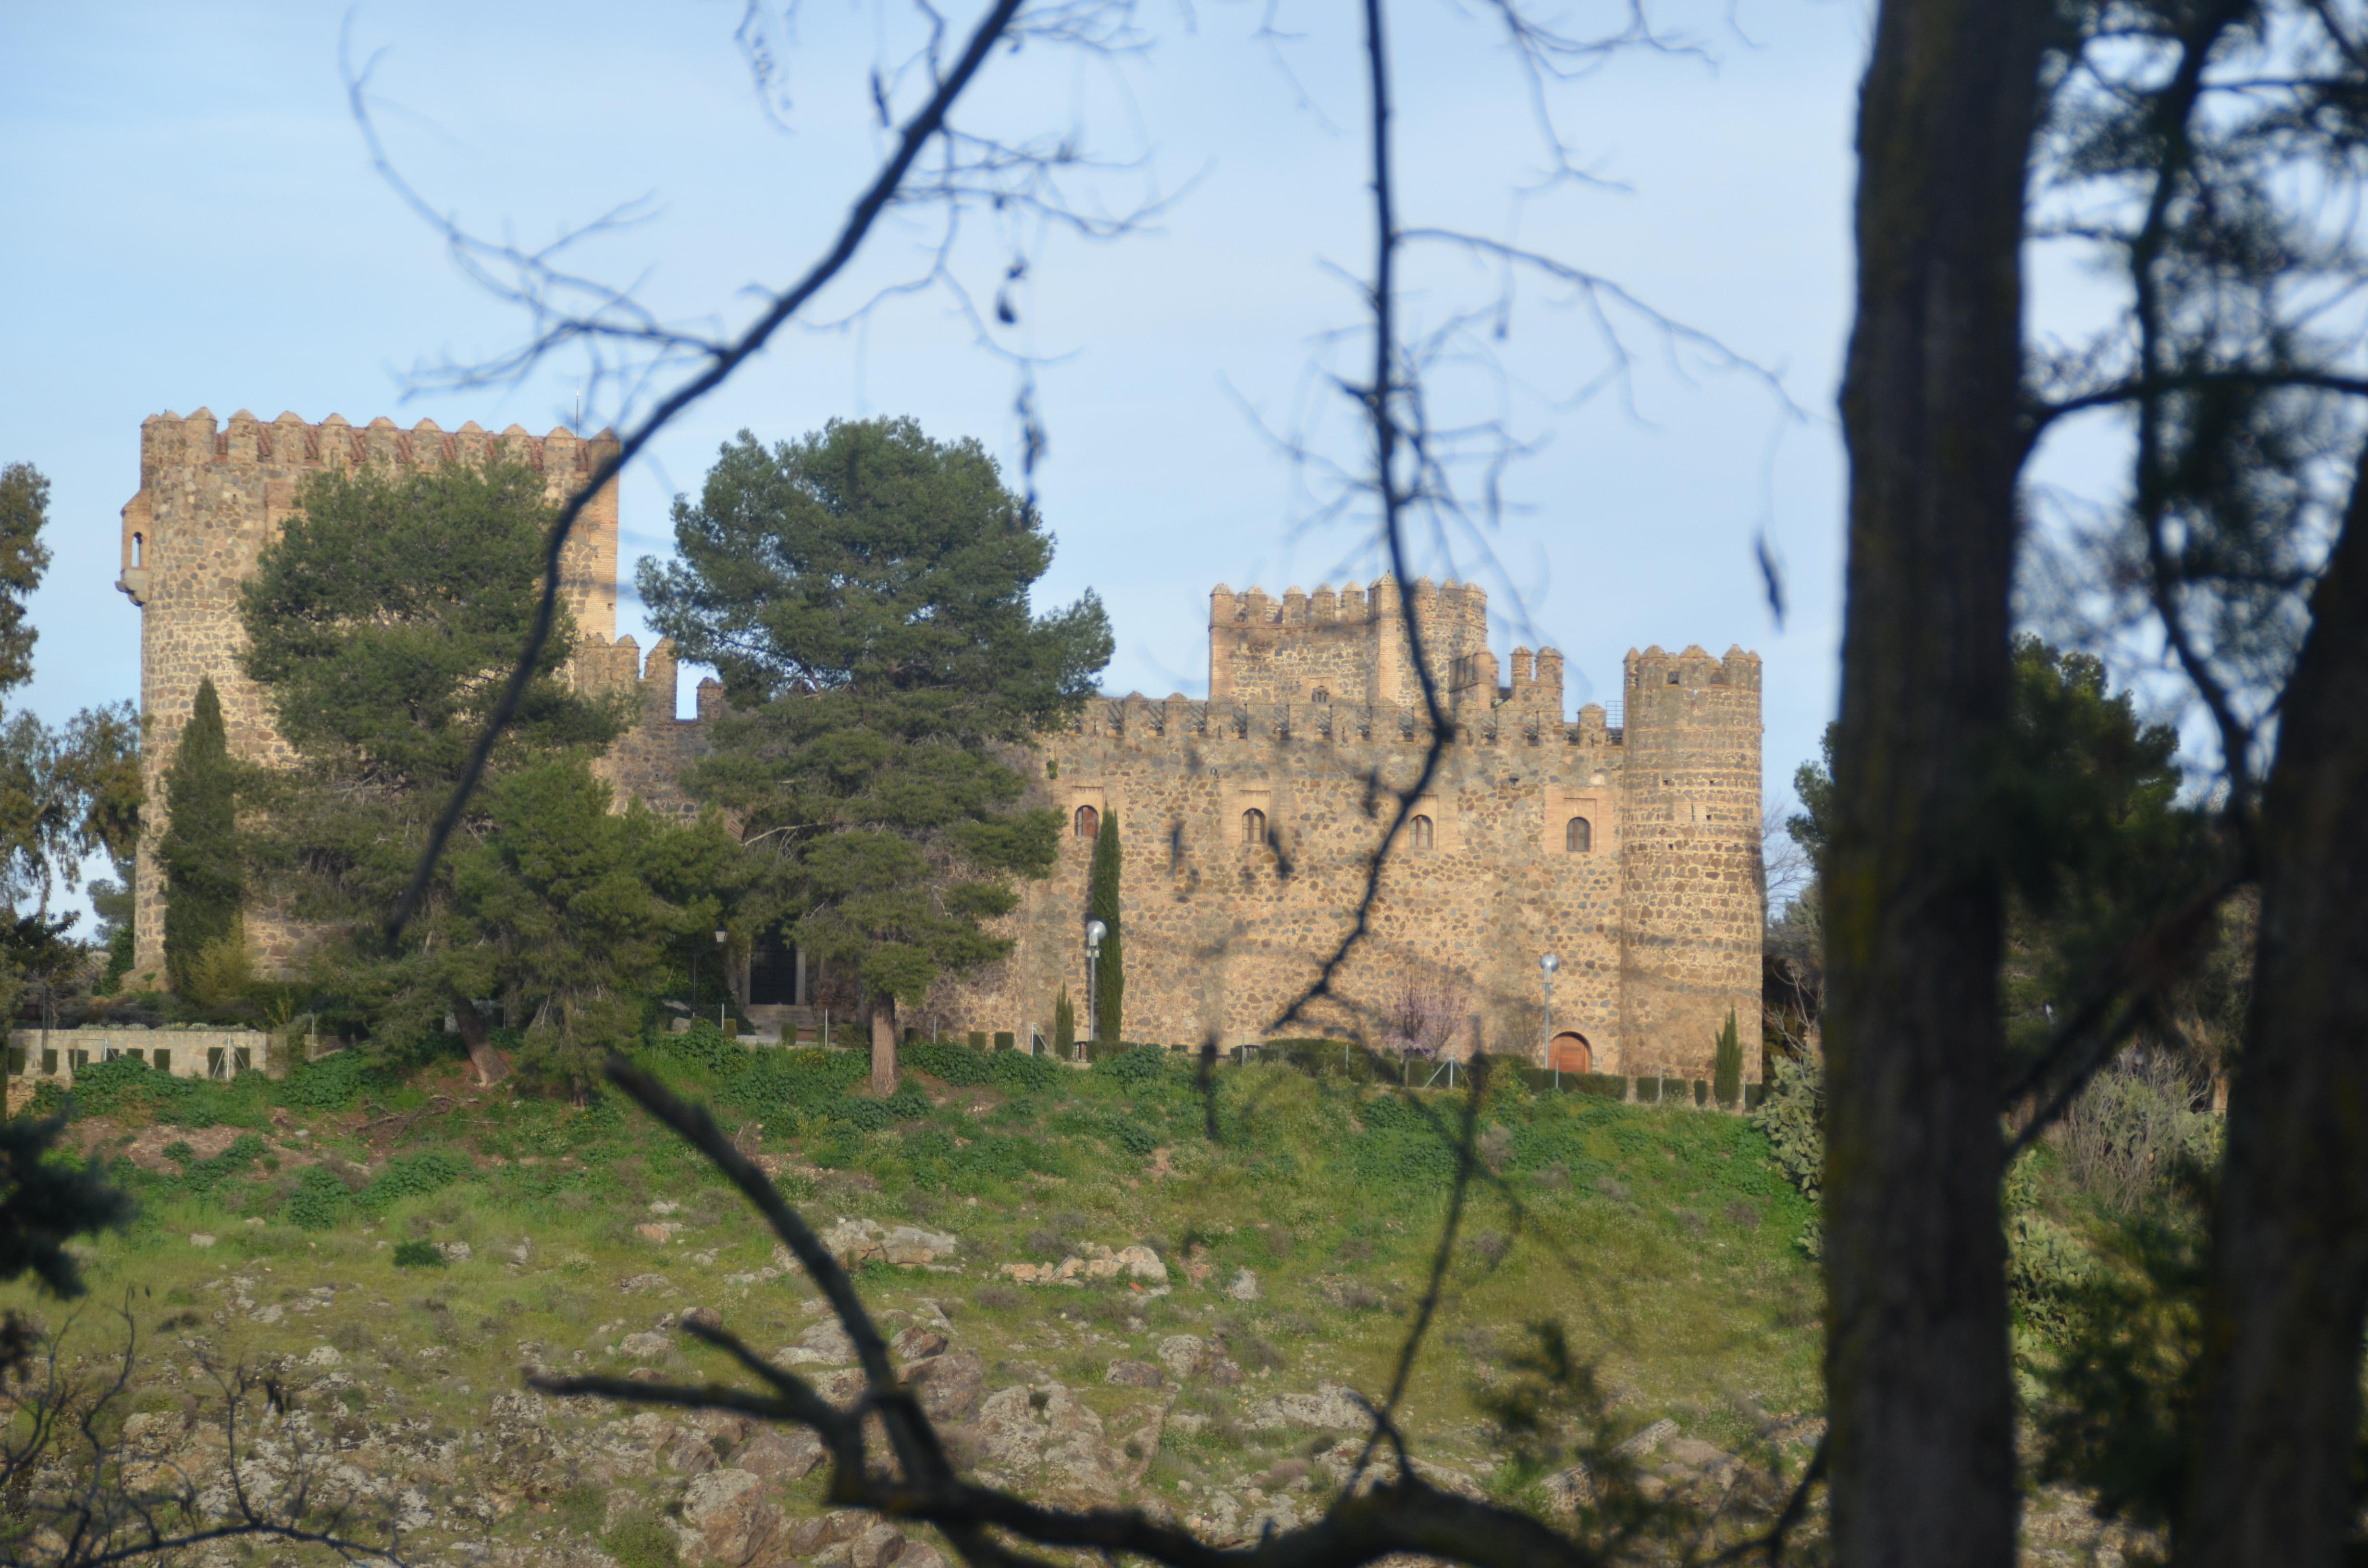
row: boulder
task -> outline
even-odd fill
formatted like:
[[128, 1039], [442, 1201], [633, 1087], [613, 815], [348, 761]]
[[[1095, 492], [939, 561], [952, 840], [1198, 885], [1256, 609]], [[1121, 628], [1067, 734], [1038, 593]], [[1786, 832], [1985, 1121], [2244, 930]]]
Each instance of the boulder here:
[[903, 1533], [884, 1520], [871, 1525], [850, 1542], [849, 1560], [852, 1568], [885, 1568], [898, 1560], [907, 1544]]
[[1156, 1389], [1163, 1383], [1160, 1366], [1141, 1360], [1116, 1359], [1108, 1364], [1105, 1375], [1106, 1381], [1115, 1386]]
[[634, 1226], [635, 1234], [653, 1244], [663, 1244], [670, 1241], [674, 1233], [673, 1227], [661, 1222], [644, 1222]]
[[188, 1238], [189, 1244], [194, 1248], [204, 1249], [216, 1245], [216, 1237], [212, 1234], [201, 1233], [192, 1233]]
[[785, 1532], [783, 1516], [767, 1495], [760, 1477], [741, 1469], [711, 1471], [693, 1479], [684, 1495], [680, 1517], [707, 1557], [730, 1568], [746, 1568], [780, 1558]]
[[1136, 1244], [1121, 1249], [1116, 1256], [1129, 1278], [1147, 1283], [1163, 1285], [1168, 1282], [1165, 1264], [1153, 1250], [1146, 1246]]
[[1234, 1280], [1226, 1287], [1226, 1294], [1236, 1301], [1247, 1302], [1258, 1301], [1260, 1296], [1259, 1283], [1254, 1272], [1247, 1268], [1238, 1269]]
[[948, 1335], [937, 1329], [913, 1325], [900, 1330], [892, 1340], [889, 1347], [893, 1357], [901, 1361], [918, 1361], [939, 1355], [947, 1348], [950, 1342]]
[[1178, 1335], [1165, 1337], [1156, 1350], [1158, 1360], [1171, 1377], [1180, 1383], [1206, 1372], [1221, 1354], [1212, 1342], [1193, 1335]]
[[1257, 1429], [1274, 1429], [1288, 1426], [1321, 1431], [1360, 1431], [1371, 1427], [1372, 1418], [1349, 1389], [1338, 1384], [1325, 1384], [1315, 1394], [1284, 1394], [1255, 1402], [1246, 1415], [1247, 1424]]
[[468, 1261], [473, 1255], [471, 1244], [461, 1241], [450, 1241], [437, 1244], [438, 1250], [449, 1264]]
[[876, 1516], [862, 1510], [840, 1509], [817, 1517], [799, 1521], [787, 1531], [785, 1545], [790, 1554], [802, 1558], [812, 1558], [827, 1547], [852, 1540], [876, 1522]]
[[795, 1481], [809, 1474], [825, 1459], [825, 1451], [819, 1438], [809, 1429], [769, 1427], [760, 1428], [733, 1457], [733, 1465], [770, 1481]]
[[644, 1331], [626, 1335], [620, 1343], [618, 1348], [620, 1353], [634, 1360], [647, 1362], [663, 1358], [671, 1347], [666, 1336], [655, 1331]]
[[846, 1366], [856, 1361], [856, 1352], [852, 1338], [836, 1319], [825, 1319], [811, 1325], [793, 1346], [785, 1347], [776, 1353], [775, 1361], [782, 1366]]
[[663, 1290], [670, 1288], [670, 1282], [665, 1275], [654, 1272], [646, 1272], [630, 1278], [620, 1283], [618, 1289], [624, 1293], [636, 1293], [646, 1290]]
[[961, 1245], [956, 1236], [909, 1225], [887, 1227], [875, 1221], [851, 1218], [837, 1221], [820, 1236], [823, 1245], [850, 1269], [866, 1261], [876, 1260], [902, 1266], [925, 1266], [953, 1256]]
[[950, 1425], [966, 1418], [976, 1405], [985, 1381], [985, 1364], [979, 1356], [959, 1353], [933, 1357], [905, 1369], [904, 1381], [914, 1388], [924, 1413], [934, 1422]]
[[1064, 1506], [1095, 1506], [1116, 1502], [1122, 1488], [1122, 1464], [1107, 1443], [1100, 1417], [1061, 1384], [1005, 1388], [986, 1396], [968, 1434], [979, 1455], [979, 1467], [1024, 1494]]
[[696, 1306], [684, 1312], [679, 1321], [682, 1327], [688, 1329], [696, 1327], [719, 1332], [723, 1326], [723, 1320], [720, 1312], [712, 1307]]

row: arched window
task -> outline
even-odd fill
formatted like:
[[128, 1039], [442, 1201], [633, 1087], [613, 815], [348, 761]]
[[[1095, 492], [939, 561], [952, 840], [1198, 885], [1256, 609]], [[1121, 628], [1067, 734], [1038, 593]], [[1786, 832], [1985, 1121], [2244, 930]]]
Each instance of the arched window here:
[[1432, 819], [1427, 815], [1417, 814], [1408, 824], [1412, 847], [1417, 850], [1428, 851], [1433, 847], [1435, 840], [1435, 825]]
[[1318, 705], [1325, 705], [1329, 703], [1332, 699], [1327, 687], [1318, 687], [1312, 692], [1312, 700]]
[[1077, 838], [1090, 840], [1098, 837], [1099, 824], [1099, 813], [1092, 805], [1081, 805], [1076, 811], [1074, 824], [1074, 834]]
[[144, 539], [142, 534], [135, 532], [132, 536], [131, 564], [135, 569], [143, 566]]
[[1574, 817], [1567, 823], [1565, 839], [1566, 852], [1577, 854], [1591, 852], [1591, 824], [1585, 817]]
[[1244, 812], [1242, 819], [1243, 844], [1253, 846], [1262, 846], [1268, 843], [1268, 822], [1266, 814], [1262, 810], [1252, 808]]

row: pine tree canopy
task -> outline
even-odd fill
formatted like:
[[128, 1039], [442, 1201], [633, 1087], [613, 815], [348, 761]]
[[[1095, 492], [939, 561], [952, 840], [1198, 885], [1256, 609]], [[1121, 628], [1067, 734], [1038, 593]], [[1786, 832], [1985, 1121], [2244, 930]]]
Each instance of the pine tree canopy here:
[[1012, 876], [1042, 877], [1054, 862], [1061, 824], [1053, 812], [1024, 809], [1023, 750], [1036, 732], [1075, 715], [1112, 649], [1107, 620], [1094, 595], [1041, 619], [1030, 612], [1030, 589], [1050, 565], [1053, 541], [975, 441], [933, 442], [910, 419], [844, 422], [768, 451], [746, 432], [724, 447], [697, 501], [678, 497], [673, 512], [679, 561], [643, 563], [639, 584], [652, 618], [687, 660], [716, 667], [732, 708], [715, 729], [716, 754], [693, 775], [692, 788], [741, 820], [746, 840], [771, 851], [770, 891], [808, 950], [854, 971], [871, 991], [916, 1004], [939, 972], [970, 971], [1008, 950], [982, 924], [1015, 907]]
[[[268, 689], [279, 734], [307, 760], [383, 790], [405, 793], [455, 780], [527, 638], [540, 592], [541, 551], [552, 517], [540, 474], [519, 464], [386, 472], [374, 468], [317, 476], [299, 494], [300, 512], [265, 551], [241, 594], [245, 673]], [[502, 749], [524, 756], [560, 747], [598, 752], [621, 729], [621, 715], [569, 689], [560, 677], [575, 642], [563, 600], [562, 617]]]
[[0, 469], [0, 690], [14, 688], [30, 678], [37, 631], [28, 621], [27, 600], [38, 586], [51, 558], [39, 536], [46, 521], [50, 484], [45, 476], [30, 463], [15, 463]]
[[[399, 952], [380, 952], [369, 938], [411, 873], [421, 845], [529, 630], [551, 516], [539, 476], [521, 467], [453, 467], [426, 472], [370, 470], [316, 480], [301, 495], [302, 513], [264, 553], [242, 599], [248, 673], [263, 685], [301, 766], [272, 778], [263, 847], [286, 872], [298, 916], [353, 932], [346, 949], [325, 950], [324, 976], [385, 1041], [416, 1037], [465, 999], [492, 998], [524, 1037], [526, 1063], [581, 1085], [600, 1051], [639, 1032], [638, 995], [658, 981], [677, 937], [713, 928], [738, 851], [717, 824], [668, 824], [642, 808], [612, 814], [610, 790], [590, 768], [625, 718], [617, 701], [572, 690], [561, 676], [574, 637], [563, 623]], [[483, 1071], [494, 1061], [472, 1037]]]

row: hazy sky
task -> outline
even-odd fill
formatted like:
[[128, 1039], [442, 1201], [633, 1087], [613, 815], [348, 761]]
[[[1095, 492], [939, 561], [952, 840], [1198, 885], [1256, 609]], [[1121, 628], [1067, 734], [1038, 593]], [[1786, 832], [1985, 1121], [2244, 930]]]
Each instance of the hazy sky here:
[[[340, 76], [341, 29], [365, 62], [392, 157], [433, 207], [535, 245], [628, 199], [648, 198], [645, 220], [586, 245], [575, 259], [675, 320], [745, 320], [748, 288], [793, 277], [827, 240], [882, 146], [867, 111], [867, 70], [911, 36], [905, 12], [811, 0], [782, 36], [787, 84], [768, 118], [734, 38], [738, 4], [326, 4], [0, 7], [0, 287], [11, 308], [0, 372], [0, 460], [33, 460], [55, 484], [32, 705], [50, 717], [137, 693], [138, 612], [116, 590], [120, 508], [136, 488], [139, 422], [163, 410], [523, 425], [538, 432], [573, 418], [582, 365], [558, 361], [520, 386], [406, 396], [415, 366], [513, 347], [526, 324], [456, 268], [437, 235], [372, 171]], [[1404, 221], [1503, 234], [1603, 278], [1781, 376], [1800, 418], [1749, 376], [1722, 374], [1629, 320], [1634, 376], [1579, 399], [1608, 362], [1588, 312], [1530, 283], [1494, 336], [1489, 271], [1434, 255], [1412, 267], [1406, 311], [1417, 327], [1478, 308], [1488, 362], [1441, 366], [1437, 422], [1500, 417], [1535, 453], [1506, 470], [1500, 526], [1426, 544], [1422, 569], [1488, 581], [1505, 648], [1543, 639], [1567, 653], [1571, 704], [1614, 696], [1627, 648], [1742, 643], [1765, 658], [1767, 779], [1781, 790], [1830, 715], [1837, 684], [1841, 480], [1832, 395], [1847, 325], [1850, 117], [1866, 24], [1855, 0], [1720, 0], [1653, 13], [1695, 51], [1625, 52], [1553, 94], [1563, 133], [1595, 184], [1539, 189], [1544, 164], [1522, 83], [1478, 6], [1393, 0]], [[1106, 690], [1204, 693], [1207, 591], [1374, 575], [1369, 518], [1310, 519], [1319, 502], [1271, 437], [1300, 431], [1322, 452], [1346, 455], [1327, 334], [1352, 324], [1371, 247], [1356, 6], [1142, 0], [1143, 51], [1090, 61], [1038, 47], [989, 63], [977, 123], [1005, 133], [1064, 134], [1126, 167], [1070, 189], [1115, 211], [1148, 195], [1166, 202], [1144, 232], [1106, 243], [974, 214], [952, 255], [983, 307], [1013, 254], [1031, 257], [1003, 345], [1041, 358], [1035, 399], [1050, 441], [1036, 481], [1060, 550], [1039, 606], [1098, 590], [1118, 631]], [[660, 441], [623, 486], [624, 557], [668, 551], [667, 506], [735, 430], [790, 438], [837, 415], [912, 414], [935, 436], [974, 435], [1013, 469], [1015, 372], [939, 290], [899, 297], [844, 330], [795, 331]], [[931, 229], [917, 213], [885, 227], [825, 316], [924, 269]], [[1753, 553], [1762, 527], [1784, 567], [1790, 615], [1773, 623]], [[1560, 16], [1574, 31], [1617, 27], [1622, 7], [1574, 1]]]

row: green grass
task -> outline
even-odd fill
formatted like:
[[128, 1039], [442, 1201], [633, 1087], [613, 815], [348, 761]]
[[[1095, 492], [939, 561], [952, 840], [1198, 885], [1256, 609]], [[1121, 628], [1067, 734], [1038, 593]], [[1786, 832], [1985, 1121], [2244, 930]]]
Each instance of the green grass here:
[[[1277, 1064], [1223, 1070], [1207, 1102], [1184, 1058], [1139, 1051], [1081, 1069], [947, 1044], [907, 1051], [905, 1086], [888, 1102], [857, 1097], [865, 1062], [854, 1053], [748, 1051], [709, 1030], [659, 1040], [643, 1059], [679, 1091], [707, 1102], [743, 1147], [780, 1158], [782, 1188], [818, 1226], [844, 1215], [916, 1222], [962, 1238], [960, 1273], [870, 1270], [862, 1288], [883, 1312], [930, 1297], [954, 1317], [958, 1345], [997, 1363], [1041, 1366], [1108, 1413], [1115, 1443], [1144, 1395], [1102, 1381], [1110, 1358], [1150, 1358], [1164, 1335], [1221, 1332], [1251, 1380], [1241, 1391], [1189, 1390], [1177, 1408], [1212, 1418], [1163, 1444], [1153, 1483], [1206, 1484], [1307, 1449], [1306, 1433], [1251, 1433], [1236, 1421], [1243, 1398], [1340, 1381], [1378, 1393], [1386, 1384], [1437, 1255], [1457, 1162], [1440, 1131], [1461, 1125], [1460, 1094], [1416, 1094]], [[461, 1062], [433, 1054], [393, 1068], [335, 1058], [290, 1080], [173, 1087], [119, 1072], [81, 1124], [104, 1156], [243, 1130], [211, 1158], [185, 1146], [117, 1170], [142, 1207], [131, 1228], [87, 1248], [96, 1300], [134, 1290], [142, 1331], [194, 1312], [218, 1359], [252, 1361], [331, 1345], [371, 1388], [370, 1413], [468, 1428], [528, 1363], [616, 1371], [616, 1341], [691, 1304], [710, 1305], [760, 1351], [792, 1342], [812, 1322], [801, 1277], [732, 1284], [768, 1265], [774, 1244], [708, 1165], [610, 1093], [582, 1105], [472, 1087]], [[1483, 1109], [1483, 1156], [1444, 1274], [1443, 1307], [1407, 1390], [1407, 1428], [1440, 1461], [1487, 1471], [1480, 1403], [1535, 1322], [1557, 1321], [1635, 1423], [1672, 1414], [1693, 1434], [1740, 1448], [1762, 1415], [1817, 1409], [1819, 1285], [1796, 1242], [1813, 1210], [1776, 1172], [1763, 1137], [1742, 1119], [1673, 1105], [1636, 1106], [1508, 1082]], [[996, 1270], [1087, 1244], [1149, 1243], [1169, 1262], [1173, 1292], [1010, 1286]], [[514, 1526], [604, 1534], [620, 1562], [660, 1550], [628, 1517], [597, 1533], [582, 1496], [528, 1490]], [[658, 1366], [670, 1376], [730, 1376], [715, 1355], [683, 1339]], [[1258, 1277], [1255, 1302], [1223, 1292], [1244, 1268]], [[626, 1295], [620, 1283], [653, 1271], [670, 1287]], [[663, 1244], [635, 1232], [654, 1220], [677, 1228]], [[614, 1413], [578, 1406], [566, 1419], [595, 1426]], [[471, 1254], [447, 1267], [436, 1244], [456, 1242]], [[226, 1310], [243, 1280], [252, 1309]]]

